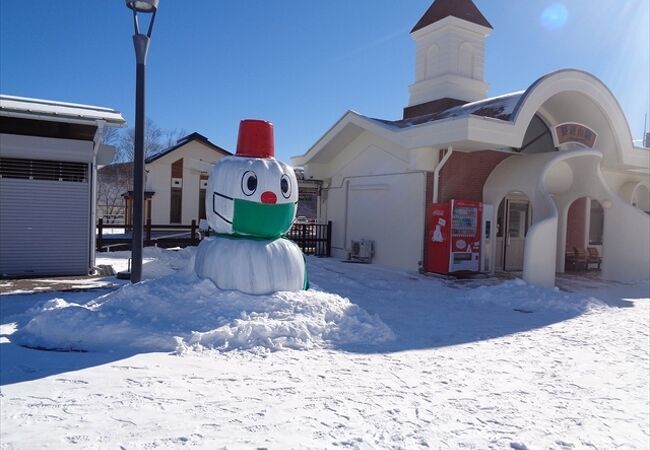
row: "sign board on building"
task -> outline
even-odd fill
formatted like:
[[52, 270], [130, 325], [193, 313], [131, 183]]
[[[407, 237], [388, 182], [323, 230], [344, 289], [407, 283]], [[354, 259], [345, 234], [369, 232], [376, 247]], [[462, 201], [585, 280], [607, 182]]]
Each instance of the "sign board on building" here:
[[570, 142], [574, 142], [587, 146], [585, 147], [593, 148], [597, 137], [597, 134], [589, 128], [581, 124], [575, 123], [564, 123], [556, 126], [555, 129], [556, 132], [558, 145]]

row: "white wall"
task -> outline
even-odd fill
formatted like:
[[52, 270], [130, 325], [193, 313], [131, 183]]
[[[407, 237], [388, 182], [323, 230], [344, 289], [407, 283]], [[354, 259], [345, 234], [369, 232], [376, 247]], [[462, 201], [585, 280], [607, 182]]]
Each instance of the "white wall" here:
[[474, 101], [486, 98], [488, 86], [483, 80], [484, 72], [485, 38], [492, 30], [451, 16], [414, 32], [412, 36], [416, 45], [415, 83], [410, 86], [410, 95], [409, 106], [411, 106], [446, 97]]
[[650, 189], [647, 185], [637, 185], [632, 198], [632, 204], [641, 210], [647, 213], [650, 213]]
[[55, 161], [85, 162], [89, 163], [93, 161], [93, 142], [81, 140], [19, 135], [0, 133], [0, 156], [7, 158], [20, 158], [37, 159]]
[[170, 224], [171, 164], [184, 157], [183, 172], [182, 217], [182, 224], [189, 225], [194, 218], [198, 224], [199, 205], [199, 182], [200, 172], [190, 169], [188, 160], [193, 159], [213, 163], [225, 156], [221, 153], [198, 141], [191, 141], [174, 151], [146, 165], [146, 170], [148, 171], [146, 188], [155, 192], [152, 198], [152, 211], [151, 215], [153, 224]]
[[650, 184], [650, 177], [639, 174], [615, 172], [616, 171], [607, 171], [603, 170], [603, 176], [607, 183], [613, 191], [617, 192], [627, 203], [632, 204], [636, 206], [643, 211], [649, 211], [645, 208], [650, 208], [650, 204], [646, 201], [644, 195], [648, 191]]
[[422, 257], [425, 213], [425, 173], [409, 169], [409, 152], [366, 132], [349, 144], [332, 162], [321, 168], [328, 177], [328, 186], [322, 190], [321, 220], [332, 220], [332, 250], [334, 257], [347, 258], [351, 240], [370, 239], [375, 240], [375, 263], [412, 270], [417, 270]]

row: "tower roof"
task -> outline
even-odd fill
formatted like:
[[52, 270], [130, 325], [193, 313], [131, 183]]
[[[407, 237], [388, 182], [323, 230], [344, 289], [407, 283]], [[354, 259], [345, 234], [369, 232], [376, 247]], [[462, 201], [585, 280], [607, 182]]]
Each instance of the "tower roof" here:
[[431, 24], [450, 16], [452, 16], [492, 29], [491, 25], [476, 6], [472, 0], [436, 0], [417, 23], [411, 31], [412, 33]]

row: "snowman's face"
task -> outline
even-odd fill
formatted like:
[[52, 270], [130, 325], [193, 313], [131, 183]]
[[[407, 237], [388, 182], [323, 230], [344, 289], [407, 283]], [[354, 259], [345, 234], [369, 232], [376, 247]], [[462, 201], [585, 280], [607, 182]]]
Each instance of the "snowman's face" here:
[[221, 159], [214, 167], [209, 178], [206, 194], [206, 213], [209, 225], [218, 233], [248, 235], [263, 238], [271, 238], [280, 236], [289, 230], [295, 217], [298, 198], [298, 187], [296, 177], [292, 168], [277, 160], [231, 156]]

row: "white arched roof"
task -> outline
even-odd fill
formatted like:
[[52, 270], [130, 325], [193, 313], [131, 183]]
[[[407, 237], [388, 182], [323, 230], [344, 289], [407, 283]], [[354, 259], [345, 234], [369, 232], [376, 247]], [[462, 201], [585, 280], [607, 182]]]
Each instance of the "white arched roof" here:
[[[513, 111], [512, 118], [519, 142], [523, 142], [524, 136], [527, 128], [534, 115], [538, 113], [546, 102], [556, 96], [568, 92], [581, 94], [584, 98], [589, 100], [599, 108], [602, 114], [606, 119], [613, 135], [616, 145], [616, 149], [600, 149], [604, 151], [616, 150], [619, 162], [623, 163], [625, 153], [633, 150], [632, 137], [630, 129], [622, 109], [616, 98], [605, 84], [595, 76], [585, 71], [573, 69], [564, 69], [545, 75], [532, 84], [522, 95]], [[580, 117], [575, 117], [576, 121], [580, 122]]]

